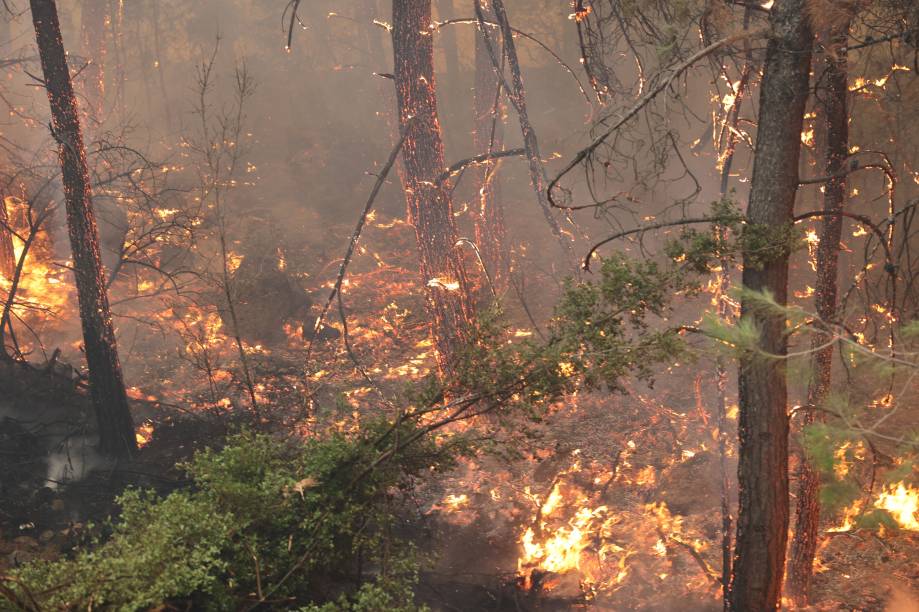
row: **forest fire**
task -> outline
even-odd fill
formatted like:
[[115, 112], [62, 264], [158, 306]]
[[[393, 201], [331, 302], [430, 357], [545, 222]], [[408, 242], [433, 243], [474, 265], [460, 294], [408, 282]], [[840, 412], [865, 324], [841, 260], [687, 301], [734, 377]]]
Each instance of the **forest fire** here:
[[[53, 247], [48, 229], [42, 225], [43, 216], [32, 210], [29, 204], [13, 196], [7, 196], [3, 202], [6, 212], [0, 218], [9, 219], [10, 231], [9, 238], [12, 249], [13, 270], [0, 270], [0, 290], [9, 294], [15, 278], [17, 284], [17, 299], [12, 306], [13, 313], [18, 317], [24, 317], [29, 320], [36, 321], [65, 317], [72, 298], [72, 291], [66, 275], [66, 266], [53, 267], [48, 263]], [[17, 268], [22, 269], [16, 279]]]
[[919, 513], [916, 396], [919, 366], [919, 253], [913, 228], [919, 201], [916, 65], [919, 13], [910, 0], [779, 0], [755, 3], [477, 0], [293, 1], [274, 8], [248, 0], [126, 2], [13, 0], [0, 18], [7, 120], [0, 144], [0, 609], [134, 609], [502, 611], [637, 610], [898, 609], [917, 600]]

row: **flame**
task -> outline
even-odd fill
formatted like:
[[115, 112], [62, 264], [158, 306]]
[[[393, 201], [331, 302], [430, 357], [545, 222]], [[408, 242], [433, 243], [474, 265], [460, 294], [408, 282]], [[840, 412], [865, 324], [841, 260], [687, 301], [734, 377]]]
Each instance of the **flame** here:
[[805, 239], [807, 246], [809, 258], [809, 264], [813, 272], [817, 272], [817, 262], [816, 258], [817, 254], [817, 247], [819, 246], [820, 240], [819, 236], [816, 230], [810, 227], [806, 232]]
[[815, 131], [812, 127], [804, 130], [801, 134], [801, 141], [805, 146], [810, 147], [814, 146], [815, 140]]
[[138, 447], [142, 448], [148, 444], [152, 440], [154, 429], [153, 423], [148, 420], [141, 424], [135, 431], [135, 435]]
[[855, 518], [861, 513], [861, 509], [863, 504], [863, 500], [856, 500], [855, 502], [843, 510], [843, 520], [841, 524], [826, 531], [835, 533], [851, 531], [855, 526]]
[[568, 15], [568, 19], [580, 22], [586, 19], [591, 14], [592, 10], [591, 6], [588, 5], [583, 8], [575, 12]]
[[[11, 309], [16, 317], [32, 323], [62, 316], [72, 301], [72, 289], [65, 277], [67, 266], [55, 266], [50, 263], [52, 248], [50, 236], [45, 228], [39, 228], [33, 239], [28, 253], [25, 253], [25, 243], [23, 238], [28, 238], [29, 231], [28, 216], [28, 203], [13, 196], [7, 196], [3, 201], [8, 213], [9, 223], [15, 232], [11, 237], [15, 262], [19, 263], [25, 254], [25, 259], [22, 263], [22, 271], [18, 283], [15, 302]], [[8, 278], [0, 272], [0, 293], [5, 301], [12, 287], [13, 278]]]
[[888, 511], [893, 517], [901, 528], [910, 531], [919, 531], [919, 521], [916, 520], [919, 513], [919, 490], [902, 482], [894, 485], [890, 485], [885, 491], [881, 492], [874, 504], [877, 508]]
[[227, 255], [227, 268], [229, 273], [234, 273], [239, 267], [242, 263], [245, 256], [228, 250]]

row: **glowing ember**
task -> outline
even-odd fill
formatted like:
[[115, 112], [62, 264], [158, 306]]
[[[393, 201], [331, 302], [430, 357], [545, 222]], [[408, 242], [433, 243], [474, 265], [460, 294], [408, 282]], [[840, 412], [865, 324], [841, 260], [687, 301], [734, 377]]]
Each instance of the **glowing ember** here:
[[437, 278], [431, 278], [427, 283], [427, 287], [438, 288], [443, 289], [447, 291], [456, 291], [460, 288], [460, 284], [458, 282], [454, 281]]

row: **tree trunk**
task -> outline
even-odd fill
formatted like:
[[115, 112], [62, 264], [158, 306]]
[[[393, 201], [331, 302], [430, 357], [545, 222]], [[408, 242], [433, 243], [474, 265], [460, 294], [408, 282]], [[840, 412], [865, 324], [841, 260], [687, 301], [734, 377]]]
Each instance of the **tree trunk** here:
[[[838, 264], [843, 218], [841, 214], [846, 200], [846, 178], [843, 173], [848, 155], [847, 56], [845, 48], [850, 23], [846, 21], [825, 34], [824, 73], [821, 81], [826, 84], [822, 109], [825, 137], [824, 163], [826, 176], [834, 177], [826, 183], [824, 193], [822, 227], [816, 255], [817, 275], [815, 293], [815, 308], [822, 322], [833, 322], [836, 312]], [[788, 567], [787, 593], [798, 606], [806, 606], [813, 572], [813, 562], [816, 553], [820, 515], [819, 489], [820, 481], [818, 471], [802, 452], [800, 464], [795, 528]], [[831, 335], [824, 333], [815, 333], [812, 340], [813, 358], [813, 374], [807, 390], [807, 409], [804, 413], [802, 426], [806, 426], [822, 419], [817, 412], [827, 395], [831, 383], [833, 346], [827, 346]]]
[[55, 0], [30, 0], [33, 21], [52, 117], [53, 134], [58, 142], [69, 232], [92, 399], [97, 415], [101, 451], [120, 457], [129, 456], [136, 448], [135, 436], [116, 346], [114, 329], [106, 291], [90, 185], [78, 110], [63, 45]]
[[12, 239], [9, 216], [6, 207], [5, 199], [0, 198], [0, 274], [8, 280], [12, 279], [16, 264], [15, 254]]
[[[744, 294], [740, 313], [761, 331], [756, 351], [745, 353], [740, 360], [739, 391], [739, 506], [732, 580], [730, 609], [739, 612], [775, 610], [781, 593], [788, 522], [788, 436], [787, 393], [783, 355], [787, 354], [786, 317], [769, 309], [756, 308], [755, 299]], [[804, 112], [809, 90], [809, 70], [813, 39], [804, 0], [777, 0], [771, 11], [772, 34], [768, 43], [760, 95], [760, 109], [746, 231], [748, 239], [744, 254], [743, 284], [747, 292], [769, 292], [780, 306], [787, 303], [788, 264]]]
[[507, 61], [513, 80], [509, 85], [501, 72], [501, 65], [496, 51], [495, 36], [487, 31], [484, 25], [486, 18], [479, 3], [475, 2], [475, 8], [486, 50], [494, 68], [507, 92], [508, 97], [518, 116], [529, 167], [531, 182], [541, 209], [551, 230], [566, 253], [570, 253], [571, 243], [564, 235], [558, 222], [554, 216], [548, 200], [546, 189], [549, 182], [540, 154], [537, 136], [529, 120], [524, 86], [512, 29], [508, 20], [503, 0], [491, 0], [491, 5], [503, 39], [503, 56]]
[[438, 117], [433, 66], [433, 40], [431, 28], [431, 0], [393, 0], [393, 25], [394, 71], [400, 133], [407, 134], [403, 149], [404, 182], [409, 219], [415, 229], [420, 252], [421, 271], [432, 319], [433, 335], [441, 367], [445, 369], [472, 316], [472, 309], [468, 295], [468, 285], [463, 262], [455, 245], [457, 237], [450, 195], [436, 179], [446, 167]]
[[152, 0], [152, 14], [154, 38], [154, 51], [155, 61], [154, 66], [158, 77], [167, 129], [172, 130], [172, 117], [169, 91], [166, 85], [165, 76], [164, 72], [165, 68], [164, 64], [166, 57], [163, 52], [160, 39], [160, 31], [161, 27], [160, 23], [159, 4], [159, 0]]
[[81, 26], [82, 51], [87, 64], [83, 70], [82, 80], [84, 93], [89, 107], [89, 115], [96, 122], [101, 122], [103, 115], [103, 109], [105, 93], [105, 66], [107, 50], [106, 35], [109, 17], [108, 10], [108, 0], [82, 0]]
[[[446, 72], [453, 85], [447, 89], [454, 91], [460, 76], [460, 67], [456, 31], [455, 27], [447, 27], [440, 30], [440, 34], [442, 45], [444, 52]], [[437, 0], [437, 11], [439, 21], [445, 21], [454, 18], [454, 0]]]
[[[497, 162], [491, 161], [474, 168], [477, 189], [478, 207], [475, 224], [476, 242], [497, 292], [502, 291], [507, 282], [510, 266], [510, 260], [507, 242], [504, 213], [496, 180]], [[501, 89], [501, 81], [491, 60], [483, 31], [477, 31], [475, 42], [474, 125], [474, 142], [475, 154], [488, 154], [502, 148], [504, 131]], [[486, 1], [481, 4], [484, 17], [491, 22], [495, 18], [491, 2]]]
[[110, 0], [109, 12], [112, 16], [111, 28], [113, 48], [115, 60], [114, 74], [115, 86], [115, 106], [118, 110], [122, 122], [127, 123], [126, 110], [126, 57], [124, 41], [124, 13], [125, 9], [123, 0]]

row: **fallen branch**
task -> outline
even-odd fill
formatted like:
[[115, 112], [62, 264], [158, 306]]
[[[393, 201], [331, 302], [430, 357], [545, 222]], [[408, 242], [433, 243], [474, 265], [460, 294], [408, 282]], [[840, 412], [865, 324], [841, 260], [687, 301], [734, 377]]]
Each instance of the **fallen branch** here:
[[388, 175], [395, 163], [407, 137], [409, 130], [405, 129], [400, 139], [391, 152], [389, 158], [379, 174], [366, 203], [350, 240], [348, 248], [340, 266], [337, 278], [332, 290], [323, 308], [315, 322], [311, 339], [307, 351], [306, 361], [308, 361], [311, 355], [315, 339], [328, 312], [336, 296], [340, 291], [346, 272], [354, 253], [356, 246], [374, 202]]

